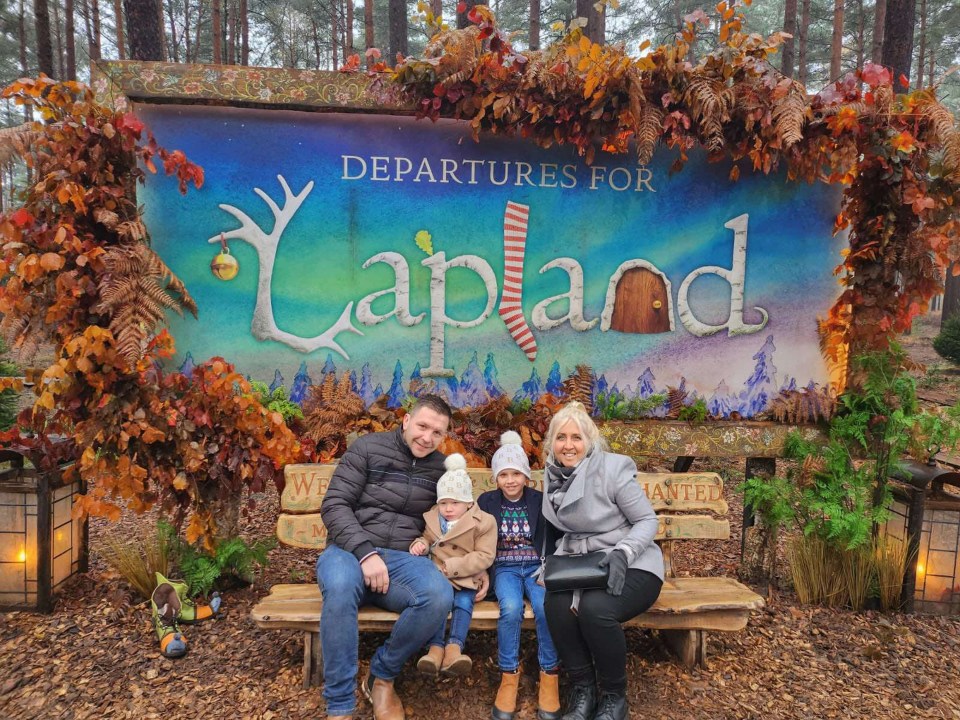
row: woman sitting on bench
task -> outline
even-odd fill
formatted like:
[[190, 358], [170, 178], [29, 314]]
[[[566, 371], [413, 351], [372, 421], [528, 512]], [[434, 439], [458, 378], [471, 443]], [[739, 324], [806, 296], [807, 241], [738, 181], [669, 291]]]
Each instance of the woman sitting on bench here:
[[607, 588], [546, 593], [545, 605], [547, 621], [560, 658], [572, 686], [563, 720], [625, 720], [628, 716], [626, 697], [626, 642], [621, 624], [650, 608], [659, 595], [664, 575], [663, 555], [654, 541], [659, 522], [644, 492], [636, 481], [637, 466], [631, 458], [608, 451], [597, 427], [580, 402], [570, 402], [552, 418], [545, 442], [545, 485], [543, 516], [564, 535], [555, 550], [558, 555], [603, 551], [607, 554], [601, 564], [608, 568]]

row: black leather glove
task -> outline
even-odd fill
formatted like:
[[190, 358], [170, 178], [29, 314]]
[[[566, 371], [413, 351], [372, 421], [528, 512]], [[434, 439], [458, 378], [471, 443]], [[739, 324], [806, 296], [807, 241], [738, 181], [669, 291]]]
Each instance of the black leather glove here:
[[615, 596], [621, 596], [625, 581], [628, 564], [626, 553], [618, 549], [607, 554], [599, 564], [600, 567], [609, 567], [608, 574], [607, 593]]

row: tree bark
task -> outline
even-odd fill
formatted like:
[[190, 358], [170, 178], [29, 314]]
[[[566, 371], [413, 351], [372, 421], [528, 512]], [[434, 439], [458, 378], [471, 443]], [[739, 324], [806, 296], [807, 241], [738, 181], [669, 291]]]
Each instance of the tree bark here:
[[39, 71], [50, 77], [54, 77], [55, 73], [54, 69], [52, 47], [50, 22], [48, 5], [46, 0], [33, 0], [37, 58]]
[[353, 55], [355, 51], [354, 46], [353, 30], [354, 24], [354, 9], [353, 0], [346, 0], [346, 14], [344, 31], [344, 54], [345, 58]]
[[[114, 9], [116, 28], [116, 40], [118, 57], [121, 61], [126, 59], [126, 54], [125, 39], [123, 25], [122, 0], [114, 0]], [[189, 1], [186, 4], [189, 9]], [[189, 27], [188, 23], [185, 27]]]
[[65, 41], [66, 67], [66, 79], [71, 80], [76, 80], [76, 59], [75, 36], [74, 7], [74, 0], [65, 0], [64, 7]]
[[529, 32], [528, 43], [531, 50], [540, 50], [541, 9], [541, 4], [540, 0], [530, 0], [529, 11]]
[[[177, 31], [175, 21], [174, 10], [173, 3], [166, 4], [170, 30], [170, 45], [168, 55], [172, 62], [176, 63], [180, 62], [179, 55]], [[161, 0], [160, 7], [162, 13], [163, 3]], [[185, 28], [185, 34], [189, 31]], [[162, 26], [162, 18], [161, 20], [161, 28]]]
[[222, 25], [221, 0], [212, 0], [212, 23], [211, 32], [212, 36], [213, 56], [212, 60], [213, 64], [223, 64], [222, 41]]
[[399, 54], [405, 57], [408, 53], [407, 21], [405, 0], [389, 0], [388, 10], [390, 64]]
[[466, 29], [471, 23], [468, 17], [469, 12], [478, 4], [476, 0], [464, 0], [464, 12], [458, 12], [456, 18], [456, 24], [458, 29]]
[[810, 22], [811, 4], [811, 0], [801, 0], [801, 13], [800, 22], [798, 30], [798, 67], [797, 78], [801, 84], [806, 85], [808, 72], [808, 43]]
[[330, 5], [331, 40], [331, 55], [332, 59], [331, 66], [331, 70], [337, 70], [338, 60], [338, 31], [337, 4], [336, 0], [331, 0]]
[[51, 28], [52, 34], [52, 49], [55, 60], [56, 76], [61, 79], [66, 79], [66, 75], [64, 51], [63, 30], [60, 15], [60, 0], [54, 0], [52, 8]]
[[227, 45], [226, 64], [235, 66], [237, 57], [236, 48], [236, 24], [234, 0], [227, 0], [226, 9], [226, 23]]
[[783, 75], [790, 78], [794, 77], [794, 53], [796, 41], [797, 27], [797, 0], [786, 0], [784, 6], [784, 11], [783, 30], [792, 36], [783, 42], [782, 53], [781, 71]]
[[944, 290], [944, 294], [940, 329], [943, 330], [947, 321], [954, 317], [960, 315], [960, 275], [954, 276], [952, 272], [953, 268], [953, 264], [947, 267]]
[[[364, 29], [365, 51], [375, 47], [375, 42], [373, 4], [373, 0], [364, 0]], [[366, 59], [368, 68], [372, 65], [375, 60], [367, 55]]]
[[920, 0], [920, 25], [919, 48], [917, 64], [916, 82], [915, 85], [916, 89], [922, 89], [924, 82], [924, 73], [926, 53], [927, 29], [927, 0]]
[[844, 0], [834, 0], [833, 25], [833, 31], [831, 45], [831, 58], [829, 79], [832, 82], [840, 78], [842, 70], [843, 29], [844, 27]]
[[90, 56], [91, 60], [99, 60], [102, 56], [102, 44], [101, 21], [99, 7], [99, 0], [90, 0], [90, 8], [89, 12], [91, 25]]
[[863, 0], [857, 0], [857, 23], [856, 46], [857, 56], [856, 67], [861, 70], [864, 66], [866, 47], [866, 24]]
[[584, 35], [593, 42], [602, 45], [605, 41], [605, 13], [596, 9], [596, 0], [576, 0], [576, 11], [577, 17], [587, 18], [587, 24], [584, 30]]
[[131, 59], [160, 61], [164, 60], [163, 35], [162, 27], [159, 22], [157, 0], [124, 0], [124, 6], [127, 24], [127, 36], [129, 40]]
[[887, 0], [876, 0], [874, 13], [873, 36], [871, 58], [872, 62], [880, 64], [882, 61], [882, 51], [884, 36], [884, 30]]
[[916, 0], [888, 0], [886, 8], [882, 54], [882, 64], [893, 71], [894, 87], [903, 90], [899, 80], [902, 75], [909, 81], [911, 69]]
[[250, 12], [247, 6], [247, 0], [240, 0], [240, 65], [250, 65]]
[[433, 14], [437, 23], [438, 24], [442, 22], [442, 0], [430, 0], [431, 11]]

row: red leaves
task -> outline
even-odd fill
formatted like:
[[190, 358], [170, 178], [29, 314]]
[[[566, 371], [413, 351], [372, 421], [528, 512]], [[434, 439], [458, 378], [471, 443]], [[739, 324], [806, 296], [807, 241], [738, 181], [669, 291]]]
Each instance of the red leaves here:
[[21, 228], [31, 225], [35, 222], [34, 216], [25, 208], [20, 208], [10, 215], [10, 219], [14, 224]]
[[874, 89], [882, 85], [890, 85], [892, 82], [892, 75], [890, 70], [878, 64], [868, 62], [860, 72], [860, 76], [864, 82]]

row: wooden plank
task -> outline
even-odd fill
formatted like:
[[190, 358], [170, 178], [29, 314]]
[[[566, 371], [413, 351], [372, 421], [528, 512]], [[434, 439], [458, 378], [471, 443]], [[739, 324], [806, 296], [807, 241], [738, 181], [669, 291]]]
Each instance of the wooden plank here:
[[[744, 628], [750, 611], [762, 608], [765, 600], [747, 587], [731, 578], [717, 577], [700, 578], [678, 578], [666, 580], [659, 598], [652, 608], [628, 623], [635, 626], [662, 629], [696, 629], [730, 631]], [[251, 611], [251, 617], [259, 627], [267, 629], [292, 628], [316, 632], [322, 608], [322, 598], [318, 587], [313, 584], [275, 585], [268, 596], [262, 599]], [[376, 607], [362, 607], [359, 617], [362, 629], [389, 629], [399, 615]], [[482, 601], [476, 605], [472, 625], [476, 629], [495, 629], [498, 612], [497, 603], [490, 601]], [[525, 608], [525, 627], [534, 621], [528, 604]]]
[[[709, 516], [693, 515], [660, 515], [656, 540], [719, 539], [728, 539], [730, 535], [730, 525], [727, 519], [718, 520]], [[288, 546], [319, 551], [325, 548], [327, 533], [319, 513], [300, 515], [281, 514], [277, 522], [276, 535], [280, 542]]]

